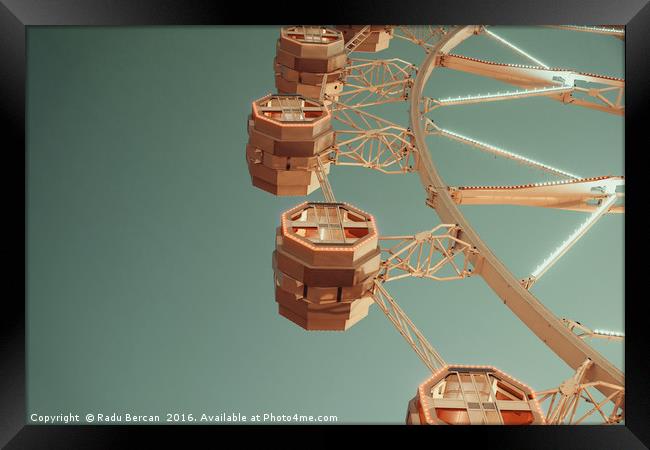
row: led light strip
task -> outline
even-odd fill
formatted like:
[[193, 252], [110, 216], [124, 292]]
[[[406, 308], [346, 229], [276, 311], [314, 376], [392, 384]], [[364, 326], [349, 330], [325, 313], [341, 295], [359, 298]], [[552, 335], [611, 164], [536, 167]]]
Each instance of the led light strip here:
[[618, 35], [623, 36], [625, 35], [625, 31], [620, 29], [603, 27], [584, 26], [578, 25], [560, 25], [556, 26], [550, 26], [556, 28], [577, 31], [581, 31], [598, 33]]
[[609, 331], [607, 330], [601, 330], [597, 329], [592, 332], [595, 334], [605, 336], [620, 337], [624, 337], [624, 334], [620, 332]]
[[579, 227], [536, 268], [532, 274], [534, 278], [538, 279], [562, 256], [595, 224], [597, 220], [601, 217], [613, 206], [617, 199], [617, 195], [612, 195], [603, 202], [585, 222]]
[[485, 32], [487, 35], [493, 38], [504, 45], [512, 49], [518, 53], [524, 56], [538, 65], [546, 69], [549, 69], [549, 66], [546, 65], [526, 52], [495, 33], [491, 31], [486, 29]]
[[554, 92], [569, 92], [574, 90], [574, 88], [569, 86], [558, 86], [554, 87], [540, 88], [535, 89], [511, 91], [505, 92], [499, 92], [495, 94], [481, 94], [472, 96], [456, 97], [451, 97], [437, 100], [438, 104], [448, 105], [463, 104], [478, 103], [487, 100], [496, 100], [514, 98], [521, 98], [545, 95]]
[[573, 184], [582, 183], [587, 183], [595, 181], [603, 180], [603, 184], [608, 186], [613, 185], [614, 187], [625, 184], [623, 182], [618, 180], [618, 177], [606, 176], [601, 176], [599, 177], [591, 177], [582, 179], [564, 180], [541, 182], [533, 183], [522, 185], [487, 185], [465, 186], [457, 186], [456, 188], [461, 190], [484, 189], [488, 190], [491, 189], [523, 189], [528, 188], [552, 186]]
[[524, 163], [528, 165], [553, 174], [562, 177], [574, 179], [581, 179], [582, 177], [553, 167], [537, 161], [497, 147], [487, 144], [452, 131], [440, 128], [438, 133], [442, 135], [468, 144], [493, 154]]

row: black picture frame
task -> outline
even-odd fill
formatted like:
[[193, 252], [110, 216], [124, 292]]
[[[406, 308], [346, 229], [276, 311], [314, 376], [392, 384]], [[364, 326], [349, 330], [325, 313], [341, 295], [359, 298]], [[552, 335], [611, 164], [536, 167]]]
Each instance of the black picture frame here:
[[[624, 426], [467, 427], [387, 427], [405, 437], [415, 434], [424, 439], [439, 439], [454, 443], [481, 443], [481, 448], [554, 449], [635, 449], [650, 446], [650, 384], [648, 375], [650, 355], [644, 341], [646, 317], [643, 313], [645, 297], [633, 288], [643, 281], [644, 258], [630, 264], [634, 255], [644, 255], [640, 195], [643, 166], [637, 155], [646, 148], [650, 95], [650, 0], [607, 1], [601, 0], [571, 0], [541, 2], [534, 0], [489, 0], [419, 2], [415, 0], [342, 2], [333, 7], [318, 2], [307, 9], [304, 2], [222, 2], [174, 0], [0, 0], [0, 108], [3, 127], [3, 157], [11, 156], [4, 170], [5, 206], [11, 199], [12, 214], [5, 214], [10, 230], [5, 239], [12, 242], [15, 236], [26, 236], [25, 187], [18, 179], [21, 173], [26, 177], [25, 146], [26, 29], [31, 26], [72, 25], [96, 26], [264, 24], [297, 23], [460, 23], [507, 25], [571, 24], [626, 24], [625, 59], [626, 63], [625, 174], [628, 187], [626, 195], [626, 286], [631, 286], [625, 306], [625, 329], [626, 417]], [[168, 442], [177, 435], [185, 443], [189, 433], [199, 433], [207, 437], [228, 430], [245, 433], [247, 437], [279, 428], [295, 434], [296, 427], [227, 427], [195, 426], [173, 427], [147, 426], [55, 426], [26, 425], [25, 352], [25, 312], [26, 284], [18, 281], [21, 270], [25, 281], [25, 246], [12, 261], [11, 271], [6, 275], [0, 334], [0, 444], [10, 448], [126, 448], [145, 435], [151, 445], [155, 439]], [[22, 214], [19, 197], [20, 189], [23, 185]], [[338, 431], [328, 428], [328, 438]]]

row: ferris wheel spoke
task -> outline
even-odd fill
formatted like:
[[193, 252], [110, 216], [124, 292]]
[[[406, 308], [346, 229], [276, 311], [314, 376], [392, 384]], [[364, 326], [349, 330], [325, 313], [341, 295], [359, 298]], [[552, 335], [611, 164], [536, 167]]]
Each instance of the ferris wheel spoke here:
[[570, 319], [564, 318], [562, 320], [565, 325], [572, 331], [582, 333], [577, 335], [578, 337], [583, 338], [596, 338], [617, 341], [624, 341], [624, 335], [623, 333], [606, 330], [597, 329], [593, 330], [579, 322]]
[[[453, 201], [460, 205], [510, 205], [536, 207], [585, 212], [593, 212], [598, 208], [601, 201], [609, 196], [608, 192], [614, 192], [618, 186], [624, 186], [624, 177], [604, 176], [581, 179], [534, 183], [522, 185], [494, 186], [451, 186], [447, 187]], [[624, 213], [624, 205], [614, 205], [607, 213]], [[624, 198], [624, 193], [616, 193], [617, 197]]]
[[625, 36], [625, 31], [624, 27], [610, 26], [590, 26], [568, 25], [546, 25], [546, 27], [566, 30], [573, 31], [614, 36], [623, 39]]
[[[539, 89], [552, 87], [563, 88], [573, 88], [564, 92], [547, 93], [548, 97], [563, 103], [589, 108], [622, 116], [626, 110], [623, 102], [625, 79], [603, 75], [563, 69], [500, 63], [450, 53], [441, 55], [440, 60], [440, 66], [450, 69], [490, 78], [525, 89]], [[613, 99], [606, 97], [612, 93], [616, 94]]]
[[582, 177], [523, 156], [513, 152], [482, 142], [470, 137], [465, 136], [455, 132], [441, 128], [431, 122], [431, 128], [429, 128], [429, 134], [442, 136], [478, 149], [484, 152], [515, 161], [528, 166], [535, 168], [562, 178], [575, 179], [581, 179]]
[[546, 85], [568, 85], [575, 81], [583, 81], [618, 87], [624, 87], [624, 79], [610, 76], [559, 68], [545, 68], [537, 66], [504, 63], [486, 60], [450, 53], [441, 55], [440, 60], [440, 66], [451, 69], [489, 77], [514, 85], [526, 85], [538, 87]]
[[550, 67], [535, 58], [525, 51], [487, 28], [485, 28], [484, 33], [491, 38], [522, 56], [531, 61], [537, 65], [547, 69]]
[[580, 238], [584, 236], [599, 219], [604, 216], [615, 203], [618, 197], [612, 193], [608, 198], [603, 200], [600, 206], [592, 213], [588, 219], [584, 222], [559, 246], [533, 271], [527, 282], [529, 288], [537, 281], [565, 254], [577, 243]]
[[533, 97], [548, 96], [573, 92], [576, 88], [569, 86], [553, 86], [547, 87], [492, 93], [471, 95], [443, 98], [439, 99], [427, 97], [422, 98], [425, 100], [423, 113], [427, 113], [439, 107], [444, 106], [462, 105], [469, 104], [484, 103], [507, 100], [512, 100]]

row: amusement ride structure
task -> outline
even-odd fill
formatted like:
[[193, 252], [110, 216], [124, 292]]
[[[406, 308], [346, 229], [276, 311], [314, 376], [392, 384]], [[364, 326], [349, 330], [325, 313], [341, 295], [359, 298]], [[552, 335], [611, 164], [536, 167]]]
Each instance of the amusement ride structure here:
[[[529, 290], [603, 215], [623, 213], [623, 176], [582, 177], [441, 127], [434, 119], [436, 110], [445, 106], [546, 97], [571, 106], [589, 108], [615, 115], [624, 115], [624, 79], [549, 67], [485, 26], [417, 26], [347, 25], [343, 26], [296, 26], [281, 28], [274, 61], [276, 92], [254, 101], [248, 123], [246, 158], [253, 186], [279, 196], [305, 196], [321, 187], [325, 202], [304, 202], [281, 214], [272, 261], [279, 314], [307, 330], [345, 330], [366, 316], [371, 305], [376, 304], [433, 374], [417, 388], [416, 396], [407, 404], [407, 424], [578, 424], [597, 416], [606, 425], [623, 421], [625, 406], [624, 373], [586, 343], [587, 338], [623, 340], [623, 334], [592, 329], [574, 320], [555, 317]], [[386, 288], [389, 281], [410, 277], [444, 281], [461, 279], [480, 276], [507, 307], [541, 340], [576, 373], [556, 387], [539, 393], [495, 367], [448, 364], [415, 326]], [[458, 205], [489, 205], [502, 204], [581, 211], [587, 219], [525, 279], [517, 279], [481, 239], [460, 210]], [[327, 177], [332, 166], [360, 166], [388, 174], [418, 173], [429, 206], [437, 213], [441, 223], [426, 231], [402, 236], [379, 236], [374, 216], [350, 204], [337, 201]], [[426, 137], [432, 135], [457, 141], [484, 152], [529, 166], [556, 177], [558, 181], [509, 186], [448, 186], [440, 176], [427, 147]], [[422, 92], [432, 72], [440, 67], [490, 78], [512, 86], [504, 92], [429, 99]], [[475, 35], [485, 35], [531, 61], [530, 65], [505, 64], [453, 54], [454, 47]], [[419, 67], [399, 59], [353, 59], [360, 52], [377, 52], [387, 48], [393, 38], [404, 39], [423, 48], [425, 56]], [[368, 107], [394, 102], [409, 102], [409, 127], [401, 126], [370, 112]], [[617, 25], [555, 27], [582, 32], [602, 34], [624, 39], [624, 29]]]

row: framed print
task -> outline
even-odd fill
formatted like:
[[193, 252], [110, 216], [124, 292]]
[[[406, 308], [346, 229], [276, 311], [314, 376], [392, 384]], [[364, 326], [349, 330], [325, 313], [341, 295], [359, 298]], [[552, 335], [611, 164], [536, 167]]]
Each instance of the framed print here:
[[186, 441], [190, 434], [338, 431], [341, 425], [390, 426], [385, 430], [477, 445], [490, 441], [500, 448], [634, 449], [648, 446], [648, 363], [642, 295], [642, 239], [639, 195], [646, 123], [650, 6], [641, 0], [620, 4], [570, 1], [553, 10], [534, 2], [385, 2], [361, 2], [318, 13], [301, 8], [164, 1], [3, 1], [0, 7], [1, 93], [11, 175], [24, 174], [23, 220], [9, 220], [25, 236], [23, 289], [5, 296], [0, 443], [7, 448], [110, 448], [135, 446], [134, 439]]

